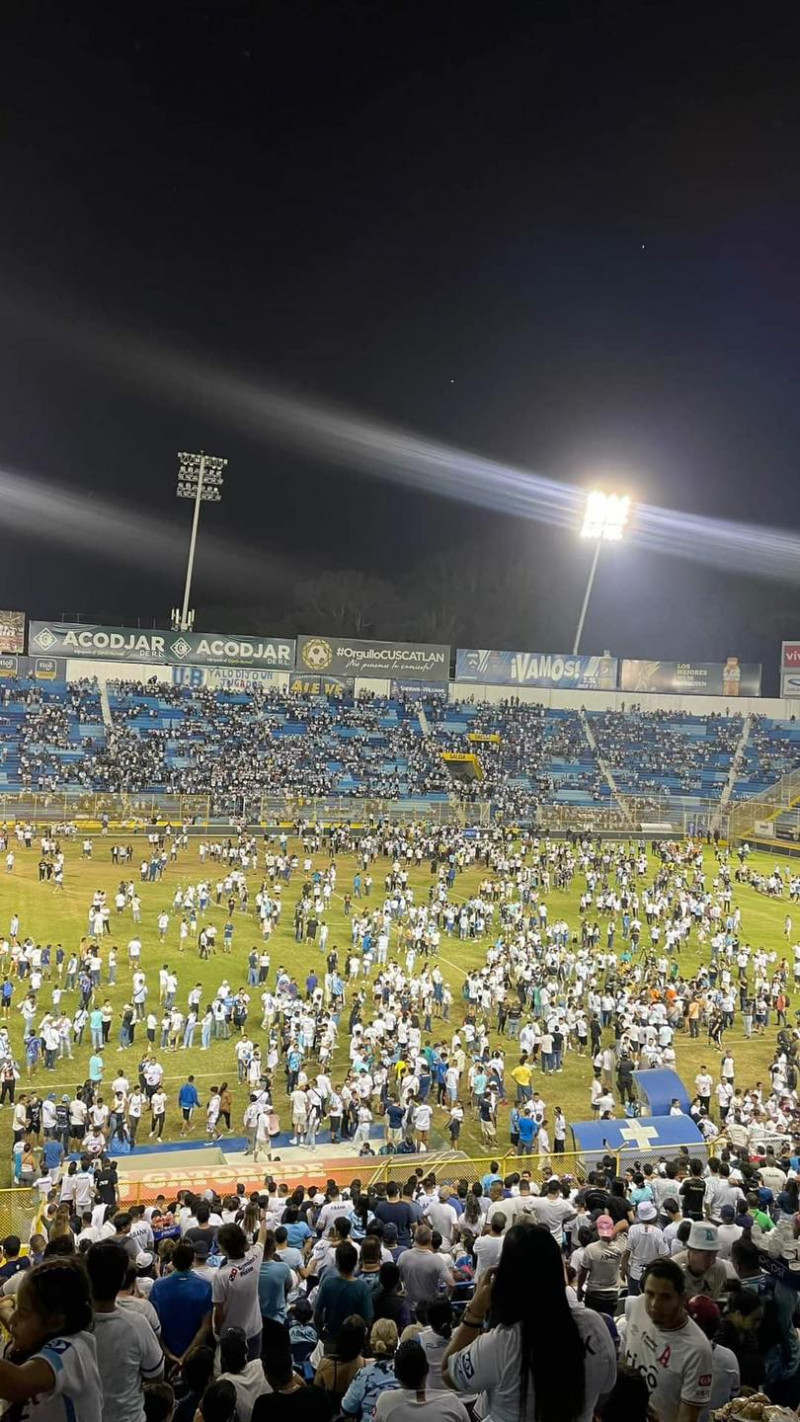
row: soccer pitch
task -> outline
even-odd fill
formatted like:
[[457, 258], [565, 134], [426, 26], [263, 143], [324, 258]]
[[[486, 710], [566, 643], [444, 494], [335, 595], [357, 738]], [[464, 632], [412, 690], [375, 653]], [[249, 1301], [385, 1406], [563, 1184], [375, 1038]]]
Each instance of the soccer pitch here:
[[[118, 1052], [118, 1035], [122, 1005], [132, 1000], [127, 944], [138, 933], [149, 989], [148, 1008], [160, 1016], [158, 1001], [159, 969], [166, 963], [178, 973], [177, 1005], [185, 1013], [187, 994], [196, 983], [203, 984], [203, 1008], [226, 977], [234, 991], [244, 986], [251, 998], [247, 1035], [262, 1045], [260, 986], [247, 988], [247, 959], [251, 948], [264, 946], [253, 907], [262, 872], [249, 873], [250, 913], [235, 912], [232, 953], [221, 951], [228, 906], [214, 903], [214, 885], [225, 874], [214, 860], [201, 863], [196, 836], [156, 883], [139, 882], [139, 866], [147, 851], [147, 838], [110, 832], [108, 838], [94, 835], [92, 860], [81, 859], [82, 834], [65, 843], [66, 861], [63, 892], [38, 879], [38, 838], [29, 852], [17, 845], [13, 873], [0, 861], [0, 930], [7, 935], [13, 914], [20, 915], [19, 938], [63, 946], [68, 956], [87, 933], [93, 892], [102, 888], [111, 909], [110, 932], [101, 941], [105, 969], [95, 1003], [111, 1002], [114, 1012], [102, 1080], [109, 1103], [111, 1080], [122, 1071], [132, 1082], [147, 1042], [143, 1023], [137, 1026], [135, 1046]], [[248, 1087], [236, 1083], [235, 1034], [201, 1051], [199, 1026], [191, 1050], [155, 1051], [164, 1068], [168, 1099], [164, 1141], [177, 1139], [181, 1125], [176, 1093], [188, 1074], [193, 1072], [203, 1105], [210, 1087], [226, 1079], [233, 1093], [232, 1134], [241, 1135]], [[27, 985], [16, 981], [10, 1020], [11, 1042], [22, 1073], [17, 1092], [34, 1087], [40, 1095], [70, 1093], [87, 1078], [90, 1040], [87, 1027], [81, 1047], [73, 1043], [74, 1061], [59, 1060], [51, 1073], [40, 1063], [32, 1079], [27, 1079], [20, 1006]], [[293, 912], [304, 878], [301, 867], [283, 887], [282, 917], [268, 944], [271, 960], [268, 986], [274, 986], [277, 970], [282, 964], [302, 988], [312, 966], [322, 976], [325, 960], [316, 943], [294, 941]], [[465, 1015], [461, 989], [467, 971], [482, 964], [492, 936], [464, 942], [443, 933], [438, 964], [455, 997], [449, 1024], [433, 1019], [433, 1032], [422, 1041], [448, 1042]], [[769, 899], [748, 886], [734, 886], [734, 903], [742, 909], [742, 942], [792, 957], [783, 929], [789, 901]], [[534, 1083], [545, 1100], [551, 1121], [554, 1106], [563, 1106], [568, 1122], [590, 1119], [591, 1059], [567, 1052], [563, 1073], [553, 1078], [536, 1071]], [[211, 907], [198, 921], [217, 925], [217, 952], [207, 960], [200, 959], [195, 941], [187, 939], [185, 953], [179, 953], [180, 914], [172, 909], [176, 889], [204, 879], [211, 885]], [[744, 1041], [739, 1018], [723, 1042], [735, 1057], [737, 1084], [746, 1087], [766, 1078], [775, 1040], [774, 1024], [764, 1037]], [[330, 926], [327, 950], [337, 945], [342, 965], [351, 945], [350, 921], [343, 911], [342, 894], [352, 890], [355, 857], [337, 855], [337, 885], [327, 920]], [[717, 1054], [702, 1037], [693, 1042], [683, 1032], [676, 1034], [677, 1068], [692, 1096], [694, 1076], [704, 1062], [717, 1077]], [[567, 892], [552, 890], [547, 897], [551, 920], [563, 916], [573, 932], [580, 926], [579, 899], [585, 883], [579, 874]], [[460, 1095], [467, 1114], [458, 1145], [471, 1154], [486, 1155], [464, 1082]], [[141, 922], [135, 928], [129, 908], [117, 915], [113, 901], [121, 879], [133, 879], [141, 899]], [[347, 1023], [352, 989], [348, 984], [332, 1078], [340, 1085], [349, 1067]], [[11, 1111], [7, 1104], [0, 1113], [0, 1184], [11, 1183]], [[487, 875], [480, 864], [459, 875], [452, 895], [458, 902], [469, 897]], [[688, 977], [710, 956], [707, 943], [702, 953], [694, 937], [680, 956], [681, 974]], [[290, 1126], [282, 1063], [275, 1073], [275, 1099], [283, 1131]], [[381, 858], [374, 864], [372, 897], [360, 906], [378, 906], [383, 901], [383, 879], [391, 861]], [[426, 899], [431, 881], [428, 863], [408, 871], [417, 902]], [[490, 1042], [504, 1046], [507, 1074], [518, 1061], [518, 1046], [492, 1030]], [[111, 863], [113, 842], [133, 845], [133, 860], [125, 866]], [[497, 1150], [508, 1149], [508, 1109], [500, 1108]], [[41, 1017], [49, 1008], [56, 975], [43, 982], [38, 1002]], [[108, 987], [106, 961], [110, 946], [117, 947], [117, 984]], [[447, 1112], [435, 1109], [432, 1146], [439, 1132], [445, 1145]], [[749, 862], [763, 872], [772, 868], [776, 858], [755, 853]], [[160, 943], [157, 918], [164, 909], [171, 915], [165, 943]], [[63, 994], [62, 1007], [72, 1016], [78, 1005], [78, 991]], [[197, 1112], [190, 1137], [204, 1139], [205, 1116]], [[714, 872], [714, 852], [704, 851], [709, 884]], [[329, 862], [327, 848], [314, 857], [314, 867], [324, 868]], [[290, 846], [303, 860], [301, 842], [292, 840]], [[144, 1118], [139, 1137], [146, 1142], [149, 1125]], [[648, 855], [648, 881], [658, 862]], [[615, 949], [621, 953], [622, 941], [618, 930]], [[370, 996], [364, 1014], [372, 1015]], [[393, 929], [392, 950], [399, 941]], [[794, 1000], [788, 1019], [794, 1023]]]

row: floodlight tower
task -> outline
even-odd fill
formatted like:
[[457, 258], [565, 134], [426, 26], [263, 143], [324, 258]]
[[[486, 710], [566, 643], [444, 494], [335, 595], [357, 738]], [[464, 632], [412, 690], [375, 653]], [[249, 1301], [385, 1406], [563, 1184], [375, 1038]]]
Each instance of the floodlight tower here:
[[609, 494], [602, 491], [591, 491], [587, 498], [581, 534], [582, 539], [594, 541], [595, 547], [573, 646], [573, 656], [578, 654], [582, 634], [596, 574], [601, 548], [604, 542], [619, 542], [630, 513], [631, 501], [630, 496], [613, 493]]
[[185, 631], [190, 629], [193, 624], [193, 614], [189, 610], [189, 606], [201, 502], [219, 502], [227, 459], [208, 455], [204, 452], [194, 453], [180, 452], [177, 497], [194, 499], [194, 508], [182, 610], [174, 609], [172, 618], [173, 626]]

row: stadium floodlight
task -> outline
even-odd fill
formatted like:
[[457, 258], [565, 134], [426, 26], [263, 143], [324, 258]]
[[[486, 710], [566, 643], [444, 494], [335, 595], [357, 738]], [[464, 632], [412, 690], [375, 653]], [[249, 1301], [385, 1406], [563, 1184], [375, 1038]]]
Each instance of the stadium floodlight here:
[[193, 624], [193, 614], [190, 614], [189, 605], [199, 519], [200, 506], [202, 502], [219, 502], [221, 498], [221, 487], [224, 481], [224, 470], [227, 464], [227, 459], [208, 455], [204, 452], [196, 453], [180, 452], [177, 491], [178, 498], [190, 498], [194, 500], [194, 508], [182, 610], [177, 618], [173, 614], [173, 621], [183, 631], [190, 630]]
[[596, 490], [588, 494], [581, 531], [581, 538], [600, 541], [620, 541], [623, 535], [623, 531], [629, 515], [631, 503], [630, 497], [626, 495], [609, 494]]
[[596, 543], [573, 646], [573, 656], [578, 654], [586, 616], [590, 600], [602, 546], [604, 542], [617, 542], [621, 540], [630, 514], [631, 500], [629, 496], [595, 490], [588, 494], [580, 533], [582, 538]]

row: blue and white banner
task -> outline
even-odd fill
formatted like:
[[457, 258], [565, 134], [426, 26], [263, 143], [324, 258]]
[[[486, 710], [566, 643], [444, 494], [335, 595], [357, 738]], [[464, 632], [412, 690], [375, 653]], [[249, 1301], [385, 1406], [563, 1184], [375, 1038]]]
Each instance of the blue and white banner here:
[[235, 692], [250, 692], [257, 689], [286, 687], [290, 673], [259, 667], [195, 666], [177, 666], [173, 665], [171, 669], [173, 684], [197, 688], [205, 688]]
[[591, 656], [478, 649], [456, 649], [456, 680], [460, 682], [583, 690], [615, 690], [617, 686], [618, 659], [608, 656]]

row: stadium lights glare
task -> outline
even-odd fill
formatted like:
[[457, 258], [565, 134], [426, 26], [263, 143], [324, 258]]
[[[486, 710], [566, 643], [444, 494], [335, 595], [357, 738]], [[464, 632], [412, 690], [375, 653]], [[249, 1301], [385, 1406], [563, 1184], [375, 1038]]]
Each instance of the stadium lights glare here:
[[594, 542], [595, 547], [573, 646], [573, 656], [578, 654], [584, 625], [603, 543], [620, 541], [630, 513], [631, 501], [629, 496], [595, 490], [588, 493], [584, 514], [584, 520], [580, 532], [583, 539]]
[[581, 533], [583, 539], [601, 541], [620, 541], [629, 516], [631, 501], [629, 496], [595, 490], [588, 494]]
[[172, 621], [183, 631], [190, 630], [194, 620], [189, 605], [201, 502], [219, 502], [221, 498], [221, 487], [224, 481], [223, 472], [227, 464], [227, 459], [208, 455], [204, 452], [196, 453], [180, 452], [177, 492], [177, 497], [194, 499], [194, 508], [182, 610], [177, 618], [174, 611]]

